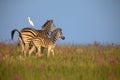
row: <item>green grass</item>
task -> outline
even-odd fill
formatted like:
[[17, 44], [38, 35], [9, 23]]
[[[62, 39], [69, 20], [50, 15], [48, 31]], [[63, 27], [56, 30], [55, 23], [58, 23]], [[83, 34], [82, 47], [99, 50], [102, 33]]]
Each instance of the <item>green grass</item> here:
[[46, 54], [46, 50], [44, 53], [42, 57], [40, 58], [36, 58], [34, 55], [36, 54], [32, 54], [31, 57], [27, 57], [21, 56], [21, 49], [18, 45], [14, 44], [10, 44], [0, 43], [0, 80], [120, 80], [120, 46], [118, 45], [102, 45], [98, 44], [80, 45], [57, 45], [55, 49], [55, 54], [53, 57], [52, 53], [49, 58], [47, 58]]

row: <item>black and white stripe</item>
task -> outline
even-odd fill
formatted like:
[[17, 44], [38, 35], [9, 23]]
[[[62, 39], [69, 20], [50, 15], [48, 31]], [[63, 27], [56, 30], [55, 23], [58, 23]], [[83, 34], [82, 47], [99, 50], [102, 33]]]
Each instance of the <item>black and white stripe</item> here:
[[30, 47], [31, 40], [35, 37], [39, 37], [37, 36], [42, 37], [48, 37], [48, 34], [54, 30], [55, 28], [53, 21], [54, 20], [47, 20], [47, 22], [43, 25], [41, 30], [37, 30], [33, 28], [24, 28], [20, 31], [19, 31], [16, 29], [12, 30], [11, 34], [12, 40], [15, 32], [15, 31], [19, 32], [19, 39], [22, 49], [22, 53], [24, 53], [25, 57], [28, 50]]
[[48, 49], [48, 53], [47, 56], [49, 57], [51, 51], [54, 56], [54, 51], [55, 43], [58, 38], [60, 38], [64, 40], [65, 38], [62, 33], [62, 29], [60, 28], [56, 28], [53, 32], [50, 38], [46, 37], [42, 38], [44, 37], [34, 37], [32, 40], [33, 46], [34, 44], [33, 49], [32, 47], [29, 53], [30, 55], [32, 52], [32, 50], [33, 52], [36, 47], [37, 51], [36, 55], [41, 56], [40, 54], [41, 52], [41, 47], [47, 48]]

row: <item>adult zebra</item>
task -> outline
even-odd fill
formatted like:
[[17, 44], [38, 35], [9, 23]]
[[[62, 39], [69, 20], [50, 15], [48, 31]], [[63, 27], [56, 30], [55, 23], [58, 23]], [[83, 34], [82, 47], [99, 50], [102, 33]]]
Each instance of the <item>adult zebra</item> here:
[[64, 40], [65, 38], [62, 33], [62, 29], [60, 28], [56, 28], [52, 33], [50, 38], [46, 37], [34, 37], [32, 40], [32, 42], [34, 46], [30, 49], [29, 54], [30, 54], [35, 50], [33, 49], [37, 49], [37, 53], [36, 54], [37, 56], [41, 56], [40, 52], [41, 54], [41, 47], [47, 48], [48, 52], [47, 56], [49, 57], [51, 51], [54, 56], [54, 51], [55, 43], [58, 38], [60, 38]]
[[49, 33], [51, 33], [55, 28], [53, 21], [54, 20], [47, 20], [45, 24], [43, 25], [41, 30], [37, 30], [33, 28], [23, 28], [22, 30], [18, 31], [17, 29], [13, 29], [11, 32], [11, 37], [13, 41], [13, 37], [16, 30], [19, 34], [19, 40], [21, 45], [22, 51], [22, 52], [26, 57], [26, 54], [28, 50], [30, 47], [31, 40], [36, 36], [43, 37], [49, 37]]

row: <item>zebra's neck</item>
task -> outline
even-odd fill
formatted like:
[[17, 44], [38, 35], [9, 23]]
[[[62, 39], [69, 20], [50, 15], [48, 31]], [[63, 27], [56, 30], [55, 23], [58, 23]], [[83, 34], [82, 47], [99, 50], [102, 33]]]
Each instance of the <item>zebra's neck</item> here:
[[40, 30], [47, 30], [45, 31], [50, 32], [50, 27], [51, 26], [47, 25], [45, 27]]
[[59, 37], [55, 35], [50, 38], [52, 43], [55, 44], [58, 38]]

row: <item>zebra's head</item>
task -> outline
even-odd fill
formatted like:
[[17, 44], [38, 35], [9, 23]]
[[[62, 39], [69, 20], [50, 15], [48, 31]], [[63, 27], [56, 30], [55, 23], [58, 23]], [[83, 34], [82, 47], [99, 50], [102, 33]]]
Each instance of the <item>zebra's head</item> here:
[[55, 28], [55, 26], [52, 19], [51, 20], [47, 20], [45, 24], [42, 26], [42, 30], [47, 30], [49, 32], [47, 33], [52, 32], [53, 32], [53, 31]]
[[57, 38], [61, 38], [63, 41], [65, 39], [64, 35], [62, 33], [62, 29], [61, 28], [57, 28], [52, 32], [52, 36], [55, 36]]

